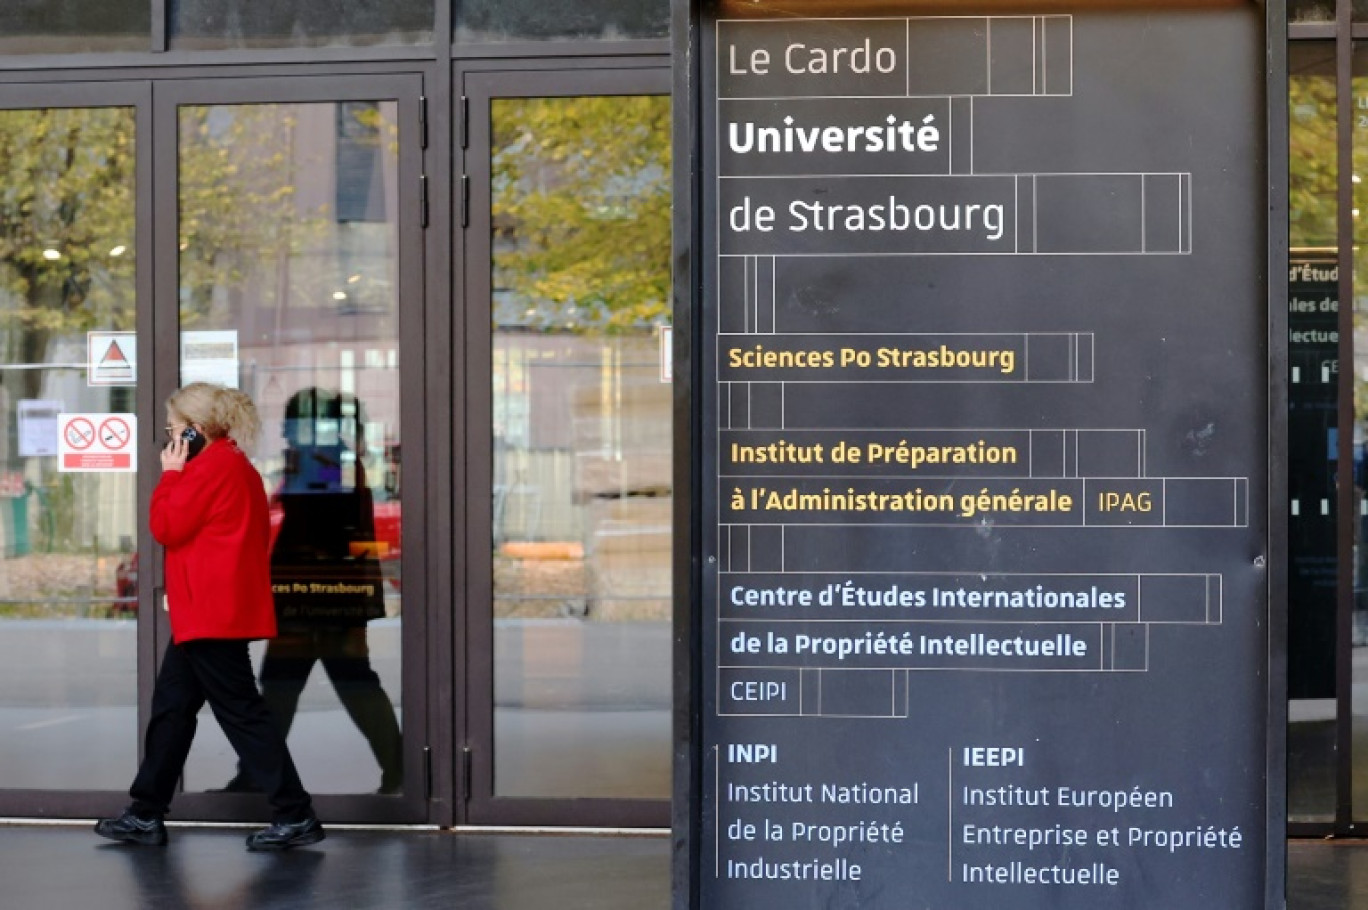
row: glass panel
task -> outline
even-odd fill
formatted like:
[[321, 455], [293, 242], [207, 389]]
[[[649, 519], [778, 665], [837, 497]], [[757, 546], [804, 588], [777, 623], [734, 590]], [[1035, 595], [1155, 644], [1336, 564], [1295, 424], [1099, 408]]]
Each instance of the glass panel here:
[[251, 0], [168, 0], [170, 46], [174, 49], [206, 49], [432, 44], [434, 32], [434, 0], [273, 0], [269, 4]]
[[1322, 22], [1333, 23], [1335, 19], [1336, 0], [1288, 0], [1287, 13], [1289, 22]]
[[493, 263], [495, 790], [498, 796], [667, 798], [670, 792], [671, 388], [662, 380], [661, 335], [670, 321], [670, 99], [641, 96], [495, 100], [492, 107]]
[[1290, 223], [1289, 359], [1292, 372], [1289, 390], [1289, 710], [1289, 816], [1294, 820], [1333, 820], [1335, 812], [1336, 723], [1335, 632], [1337, 570], [1335, 508], [1335, 439], [1337, 416], [1337, 341], [1323, 339], [1322, 332], [1335, 330], [1338, 305], [1336, 254], [1337, 183], [1334, 44], [1293, 42], [1289, 45]]
[[[281, 635], [255, 650], [263, 694], [287, 737], [307, 788], [316, 793], [398, 792], [403, 775], [397, 702], [401, 690], [400, 377], [398, 351], [397, 105], [388, 102], [183, 106], [179, 113], [181, 381], [201, 379], [238, 386], [255, 398], [264, 430], [252, 456], [271, 496], [273, 531], [272, 572]], [[202, 723], [184, 778], [188, 790], [252, 785], [236, 776], [233, 753], [215, 723]]]
[[146, 0], [6, 0], [0, 7], [0, 55], [126, 51], [148, 51], [151, 43], [151, 4]]
[[669, 0], [454, 0], [454, 41], [467, 43], [565, 39], [613, 39], [663, 38], [669, 35]]
[[[137, 760], [136, 622], [138, 569], [135, 422], [134, 111], [126, 108], [0, 111], [0, 766], [4, 788], [125, 789]], [[108, 446], [99, 429], [120, 431]], [[60, 444], [67, 430], [76, 446]]]

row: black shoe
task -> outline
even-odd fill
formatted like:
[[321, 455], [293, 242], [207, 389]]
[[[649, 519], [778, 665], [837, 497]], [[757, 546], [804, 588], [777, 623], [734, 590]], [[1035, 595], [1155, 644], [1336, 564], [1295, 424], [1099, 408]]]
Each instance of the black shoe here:
[[169, 840], [162, 817], [141, 818], [127, 808], [119, 817], [98, 820], [94, 828], [96, 834], [114, 840], [148, 846], [165, 846]]
[[311, 814], [307, 819], [296, 823], [274, 822], [268, 827], [252, 833], [245, 839], [248, 851], [275, 851], [318, 843], [327, 836], [317, 817]]

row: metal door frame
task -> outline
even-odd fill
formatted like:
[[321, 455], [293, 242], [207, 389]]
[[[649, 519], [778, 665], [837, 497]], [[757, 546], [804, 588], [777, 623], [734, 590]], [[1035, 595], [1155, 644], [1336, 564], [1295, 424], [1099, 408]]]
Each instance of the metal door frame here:
[[[427, 821], [432, 782], [430, 771], [429, 671], [437, 656], [429, 650], [427, 511], [423, 490], [427, 489], [425, 298], [424, 276], [425, 210], [423, 83], [422, 74], [391, 74], [215, 79], [156, 82], [152, 88], [154, 180], [152, 187], [154, 268], [153, 301], [156, 377], [153, 391], [154, 407], [175, 389], [179, 374], [178, 173], [178, 107], [182, 105], [394, 101], [397, 105], [399, 130], [398, 218], [399, 344], [402, 374], [400, 418], [405, 438], [402, 469], [405, 474], [403, 572], [402, 674], [401, 727], [404, 733], [405, 793], [398, 797], [354, 794], [315, 794], [314, 801], [321, 817], [338, 822], [417, 823]], [[179, 815], [217, 821], [257, 820], [261, 814], [261, 795], [217, 793], [179, 793], [175, 801]], [[165, 622], [158, 622], [151, 653], [159, 657], [170, 634]], [[161, 592], [164, 577], [162, 561], [158, 558], [145, 590]], [[301, 773], [307, 787], [310, 769], [303, 766]]]
[[589, 95], [669, 95], [672, 83], [668, 59], [616, 57], [590, 63], [549, 60], [472, 62], [456, 67], [453, 86], [453, 121], [456, 131], [457, 175], [453, 181], [455, 304], [452, 351], [459, 351], [465, 367], [454, 376], [453, 401], [464, 401], [463, 436], [454, 446], [466, 469], [458, 480], [457, 514], [464, 514], [464, 542], [453, 553], [455, 561], [465, 567], [464, 597], [452, 587], [458, 641], [453, 642], [458, 668], [459, 781], [465, 796], [460, 813], [461, 822], [482, 825], [565, 825], [607, 827], [668, 827], [670, 800], [519, 798], [494, 796], [493, 748], [494, 641], [492, 615], [493, 585], [489, 543], [492, 538], [492, 330], [489, 307], [491, 291], [490, 103], [497, 98], [570, 97]]
[[[72, 82], [59, 85], [26, 83], [0, 84], [0, 110], [21, 110], [132, 107], [135, 118], [134, 206], [136, 330], [139, 337], [151, 337], [153, 314], [152, 300], [153, 248], [151, 227], [152, 141], [152, 107], [151, 82], [140, 80], [118, 82]], [[116, 807], [128, 797], [123, 791], [2, 788], [5, 782], [0, 779], [0, 816], [49, 817], [89, 816], [93, 806]], [[153, 623], [139, 622], [136, 632], [136, 658], [138, 725], [127, 733], [140, 739], [146, 722], [145, 709], [152, 689]], [[144, 468], [137, 477], [137, 552], [151, 555], [154, 546], [146, 511], [156, 476]], [[140, 358], [134, 407], [142, 426], [154, 410], [154, 366], [149, 358]], [[150, 445], [144, 432], [138, 444], [138, 465], [156, 464], [159, 446]], [[145, 617], [153, 614], [151, 587], [141, 584], [138, 589], [137, 616]], [[130, 782], [136, 768], [128, 768]]]

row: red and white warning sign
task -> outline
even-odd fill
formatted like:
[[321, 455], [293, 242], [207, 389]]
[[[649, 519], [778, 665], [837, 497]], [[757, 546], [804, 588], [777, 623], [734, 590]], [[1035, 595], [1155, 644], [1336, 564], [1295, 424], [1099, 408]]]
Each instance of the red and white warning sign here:
[[136, 384], [136, 334], [132, 332], [92, 331], [87, 333], [88, 341], [87, 381], [89, 386], [130, 386]]
[[136, 416], [130, 413], [76, 414], [63, 413], [58, 416], [58, 467], [60, 472], [136, 472], [135, 446], [136, 432]]

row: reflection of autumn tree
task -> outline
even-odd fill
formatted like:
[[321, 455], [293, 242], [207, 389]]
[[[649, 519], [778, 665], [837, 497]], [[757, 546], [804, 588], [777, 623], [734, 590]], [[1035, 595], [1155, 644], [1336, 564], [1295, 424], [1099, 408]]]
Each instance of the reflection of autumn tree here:
[[[1364, 352], [1368, 350], [1368, 336], [1365, 332], [1364, 306], [1365, 290], [1368, 286], [1368, 252], [1363, 242], [1368, 232], [1368, 185], [1360, 179], [1368, 174], [1368, 110], [1360, 106], [1368, 81], [1361, 77], [1352, 80], [1354, 102], [1350, 115], [1352, 127], [1352, 219], [1354, 239], [1352, 250], [1353, 321], [1354, 326], [1351, 361], [1341, 364], [1341, 369], [1352, 369], [1355, 424], [1361, 429], [1368, 420], [1368, 382], [1362, 369]], [[1332, 160], [1335, 153], [1334, 145], [1327, 145], [1323, 153]], [[1327, 114], [1327, 119], [1334, 123], [1332, 111]], [[1325, 168], [1333, 174], [1333, 166], [1327, 164]]]
[[[0, 415], [0, 426], [13, 427], [14, 401], [41, 395], [49, 371], [30, 367], [56, 360], [84, 360], [83, 333], [93, 329], [131, 330], [135, 328], [134, 241], [135, 184], [134, 114], [129, 108], [18, 110], [0, 112], [0, 359], [19, 368], [0, 371], [5, 413]], [[72, 552], [82, 546], [77, 536], [76, 475], [48, 475], [45, 482], [30, 474], [27, 479], [40, 487], [41, 534], [36, 542], [45, 549]], [[23, 464], [13, 446], [5, 470]], [[71, 340], [65, 355], [54, 352], [55, 341]], [[54, 465], [44, 458], [36, 466], [45, 474]]]
[[394, 118], [390, 107], [372, 102], [353, 102], [344, 105], [344, 115], [354, 128], [349, 130], [346, 123], [339, 132], [354, 137], [361, 134], [373, 145], [384, 148], [390, 157], [397, 158], [399, 147], [398, 125]]
[[1292, 247], [1333, 247], [1335, 243], [1336, 191], [1336, 134], [1335, 85], [1332, 73], [1324, 76], [1314, 75], [1289, 79], [1289, 112], [1291, 127], [1289, 134], [1289, 224]]
[[[299, 162], [295, 161], [297, 120], [290, 105], [241, 105], [209, 107], [181, 107], [179, 114], [179, 232], [181, 301], [180, 312], [183, 328], [193, 328], [209, 319], [232, 319], [225, 312], [215, 312], [215, 307], [231, 307], [231, 302], [215, 294], [238, 287], [245, 275], [259, 270], [262, 262], [284, 262], [300, 243], [299, 214], [295, 210], [296, 184]], [[279, 289], [287, 297], [288, 288]]]
[[561, 329], [618, 329], [661, 322], [669, 313], [670, 249], [670, 105], [667, 97], [631, 96], [521, 99], [495, 101], [492, 165], [495, 259], [496, 323]]
[[[366, 182], [382, 180], [380, 158], [396, 158], [398, 138], [392, 103], [356, 102], [341, 104], [262, 104], [180, 108], [180, 312], [184, 328], [234, 328], [240, 331], [261, 329], [260, 318], [272, 320], [278, 337], [287, 313], [333, 315], [339, 307], [331, 292], [345, 285], [357, 299], [367, 285], [346, 285], [345, 239], [387, 222], [382, 185], [367, 191]], [[366, 282], [385, 277], [366, 271]]]
[[[131, 330], [134, 326], [133, 251], [134, 191], [134, 112], [125, 108], [20, 110], [0, 112], [0, 354], [8, 364], [44, 363], [50, 339], [95, 328]], [[5, 371], [4, 382], [14, 399], [37, 397], [43, 373], [36, 370]]]
[[[1312, 50], [1293, 61], [1294, 70], [1289, 81], [1289, 237], [1292, 250], [1320, 249], [1333, 255], [1337, 249], [1338, 149], [1336, 97], [1332, 50]], [[1354, 109], [1353, 175], [1367, 174], [1368, 130], [1360, 126], [1364, 112]], [[1355, 419], [1360, 423], [1368, 419], [1368, 385], [1355, 371], [1353, 390]], [[1364, 251], [1354, 247], [1355, 286], [1361, 286], [1368, 264]], [[1353, 209], [1368, 210], [1364, 183], [1353, 182]], [[1354, 348], [1362, 351], [1362, 345], [1356, 337]], [[1354, 233], [1359, 234], [1357, 216]]]
[[[130, 330], [135, 329], [134, 250], [135, 183], [134, 112], [126, 107], [0, 111], [0, 355], [11, 364], [45, 364], [51, 339], [95, 329]], [[301, 214], [295, 210], [294, 122], [287, 106], [246, 105], [216, 108], [182, 107], [179, 161], [182, 318], [189, 324], [209, 313], [215, 288], [232, 287], [246, 269], [263, 259], [275, 259], [306, 240], [321, 213]], [[39, 370], [5, 371], [3, 380], [15, 398], [37, 397], [43, 373]]]

